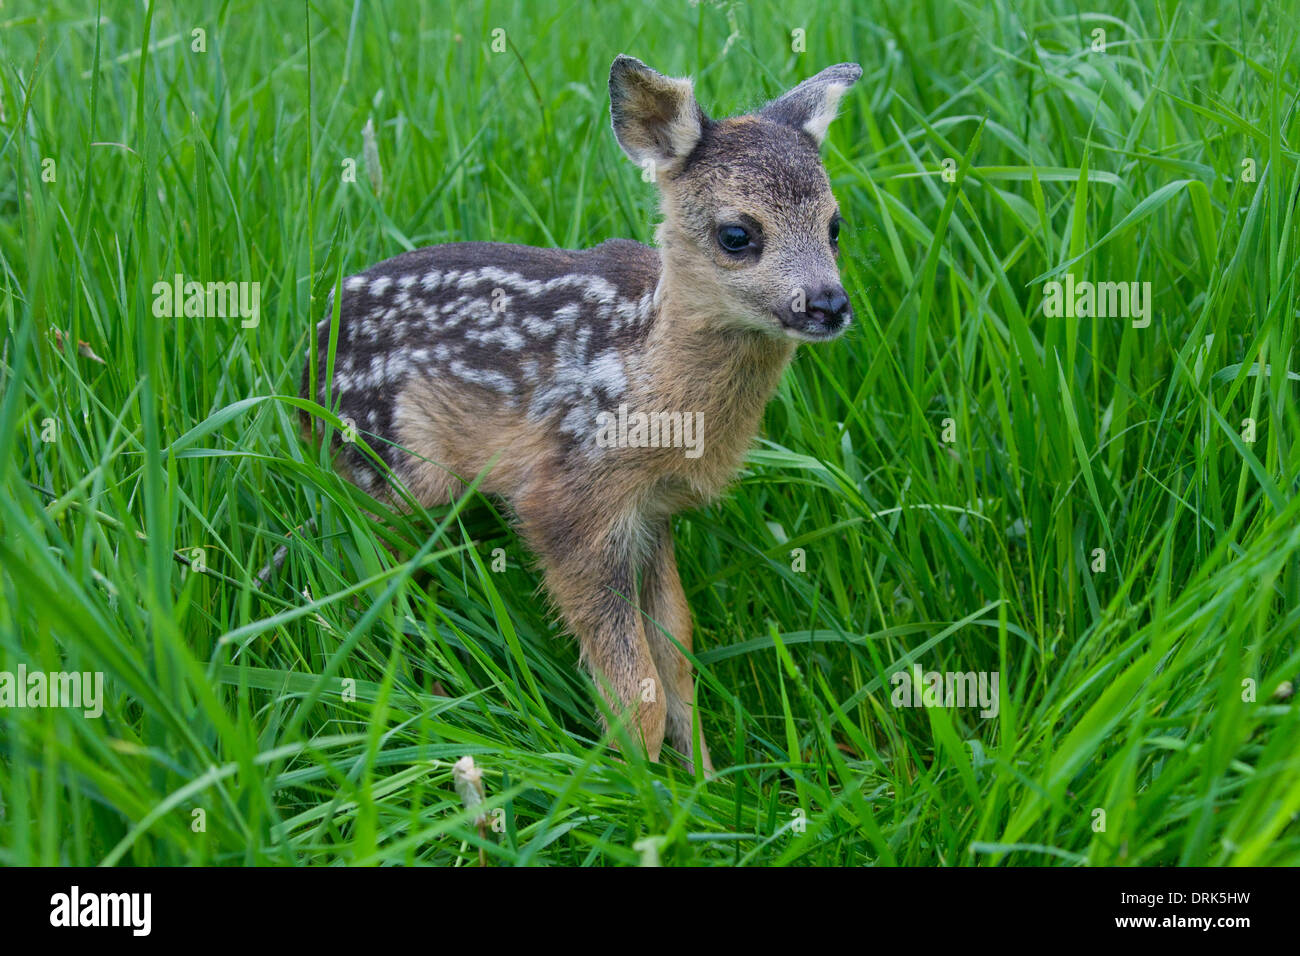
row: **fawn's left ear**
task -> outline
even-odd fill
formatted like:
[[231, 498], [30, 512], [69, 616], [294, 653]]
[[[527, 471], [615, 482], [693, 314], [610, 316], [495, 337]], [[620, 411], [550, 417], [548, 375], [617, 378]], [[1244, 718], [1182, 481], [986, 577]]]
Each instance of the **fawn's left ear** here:
[[652, 164], [655, 169], [670, 174], [675, 171], [695, 147], [701, 137], [704, 117], [695, 99], [691, 80], [665, 77], [633, 57], [620, 55], [612, 63], [609, 80], [613, 128], [621, 147], [632, 160], [643, 167]]
[[862, 67], [853, 63], [842, 63], [825, 69], [764, 106], [756, 115], [806, 132], [820, 145], [824, 139], [830, 122], [834, 117], [842, 95], [861, 77]]

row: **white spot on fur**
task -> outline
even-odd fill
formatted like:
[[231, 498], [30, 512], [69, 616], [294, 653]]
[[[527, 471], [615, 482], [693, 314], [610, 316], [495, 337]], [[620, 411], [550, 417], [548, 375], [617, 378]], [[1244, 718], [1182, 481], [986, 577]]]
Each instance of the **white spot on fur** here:
[[612, 349], [599, 354], [590, 364], [590, 384], [611, 396], [620, 395], [626, 388], [627, 383], [624, 364], [618, 352]]
[[575, 436], [581, 441], [585, 438], [594, 439], [593, 425], [594, 419], [593, 406], [576, 406], [569, 410], [562, 420], [559, 427], [562, 432]]
[[588, 344], [593, 330], [589, 327], [583, 327], [578, 330], [574, 339], [574, 349], [577, 360], [585, 364], [587, 357]]
[[466, 339], [485, 345], [499, 345], [505, 349], [512, 351], [516, 351], [524, 347], [526, 340], [520, 333], [510, 327], [503, 327], [498, 329], [485, 329], [477, 328], [468, 330], [465, 334]]
[[530, 314], [525, 316], [521, 319], [520, 323], [525, 333], [534, 338], [540, 338], [554, 331], [553, 326], [549, 322], [536, 315]]
[[451, 373], [464, 381], [481, 386], [500, 393], [509, 395], [515, 392], [515, 382], [510, 378], [502, 373], [492, 369], [471, 366], [460, 360], [454, 360], [449, 367]]
[[409, 373], [411, 366], [408, 352], [403, 351], [389, 353], [385, 365], [385, 383], [392, 383], [405, 377]]

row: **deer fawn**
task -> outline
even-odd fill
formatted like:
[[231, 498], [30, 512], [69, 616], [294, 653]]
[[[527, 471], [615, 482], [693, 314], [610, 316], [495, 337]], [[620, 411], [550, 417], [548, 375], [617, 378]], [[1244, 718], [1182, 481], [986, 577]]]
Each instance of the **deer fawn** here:
[[[609, 708], [656, 761], [665, 736], [691, 762], [713, 770], [702, 735], [693, 740], [694, 678], [686, 652], [692, 648], [691, 619], [674, 556], [671, 516], [717, 497], [739, 469], [766, 405], [799, 341], [826, 341], [843, 332], [853, 315], [835, 265], [841, 217], [818, 151], [842, 94], [862, 75], [856, 63], [832, 66], [749, 115], [713, 121], [697, 105], [690, 80], [664, 77], [630, 56], [618, 56], [609, 76], [613, 130], [622, 148], [659, 185], [663, 220], [656, 232], [658, 250], [621, 238], [579, 251], [476, 242], [439, 245], [399, 255], [343, 281], [334, 368], [327, 372], [331, 317], [320, 322], [316, 398], [375, 437], [374, 450], [421, 505], [445, 504], [481, 472], [480, 490], [508, 500], [525, 543], [539, 557], [547, 588]], [[352, 444], [337, 458], [349, 479], [381, 500], [397, 501], [371, 461]]]

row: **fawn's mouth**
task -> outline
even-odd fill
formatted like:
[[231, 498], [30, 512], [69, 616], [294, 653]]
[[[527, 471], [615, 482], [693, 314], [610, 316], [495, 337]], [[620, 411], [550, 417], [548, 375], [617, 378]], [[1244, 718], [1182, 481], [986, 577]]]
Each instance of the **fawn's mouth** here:
[[851, 323], [851, 312], [825, 316], [811, 312], [795, 313], [790, 311], [772, 310], [786, 336], [797, 341], [810, 342], [821, 342], [831, 340], [841, 335]]

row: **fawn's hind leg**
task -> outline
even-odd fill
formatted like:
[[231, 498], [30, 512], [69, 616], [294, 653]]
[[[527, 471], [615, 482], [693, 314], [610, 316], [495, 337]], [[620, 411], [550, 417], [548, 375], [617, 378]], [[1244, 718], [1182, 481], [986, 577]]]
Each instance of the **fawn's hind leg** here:
[[[692, 648], [692, 622], [677, 568], [670, 520], [665, 519], [658, 529], [650, 555], [644, 566], [640, 592], [646, 638], [656, 667], [664, 682], [666, 710], [665, 721], [668, 740], [685, 756], [693, 773], [695, 746], [692, 724], [695, 684], [692, 665], [670, 638], [668, 633], [689, 652]], [[701, 726], [699, 737], [699, 756], [704, 773], [712, 774], [713, 768]]]
[[604, 529], [594, 528], [598, 520], [576, 508], [562, 519], [555, 514], [553, 501], [545, 510], [521, 502], [516, 505], [524, 537], [542, 562], [547, 590], [564, 620], [581, 645], [582, 656], [611, 712], [622, 719], [630, 735], [642, 745], [650, 761], [658, 761], [665, 730], [666, 693], [647, 642], [635, 594], [638, 542], [619, 530], [623, 523], [611, 520]]

